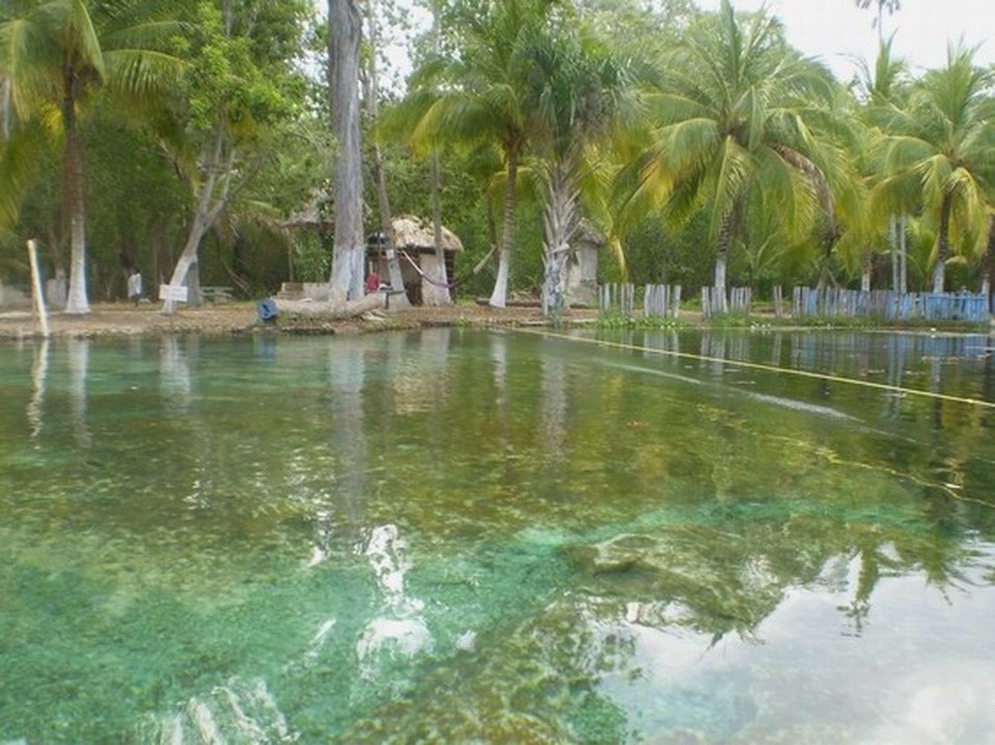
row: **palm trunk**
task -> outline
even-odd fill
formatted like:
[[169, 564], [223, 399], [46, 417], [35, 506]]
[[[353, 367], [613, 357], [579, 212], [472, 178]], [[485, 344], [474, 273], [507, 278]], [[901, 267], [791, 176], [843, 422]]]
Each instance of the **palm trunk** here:
[[989, 217], [989, 235], [986, 250], [983, 261], [983, 266], [981, 292], [986, 298], [989, 310], [991, 309], [991, 296], [993, 265], [995, 265], [995, 217]]
[[721, 295], [722, 314], [728, 312], [727, 289], [727, 267], [732, 235], [732, 211], [723, 217], [716, 248], [716, 260], [714, 274], [714, 287]]
[[945, 265], [949, 252], [949, 229], [952, 206], [952, 198], [944, 193], [941, 204], [937, 259], [933, 274], [933, 293], [938, 294], [944, 292], [945, 274]]
[[566, 264], [569, 257], [570, 244], [576, 229], [577, 216], [578, 190], [570, 177], [571, 165], [561, 160], [550, 168], [547, 179], [547, 196], [544, 211], [544, 279], [542, 291], [542, 307], [544, 315], [556, 315], [566, 307]]
[[[396, 241], [391, 216], [389, 196], [384, 175], [382, 154], [378, 143], [373, 150], [373, 161], [372, 168], [377, 190], [378, 205], [381, 216], [381, 232], [383, 236], [387, 262], [389, 283], [392, 288], [399, 290], [404, 289], [404, 282], [396, 247]], [[409, 303], [406, 294], [399, 294], [392, 299], [392, 307], [401, 308], [409, 307]]]
[[9, 79], [0, 75], [0, 140], [5, 139], [9, 136], [11, 127], [12, 98], [11, 93], [11, 84]]
[[437, 273], [432, 283], [423, 294], [423, 303], [428, 306], [447, 306], [452, 305], [452, 298], [449, 290], [445, 254], [442, 245], [441, 184], [438, 150], [433, 150], [431, 172], [432, 182], [433, 224], [433, 235]]
[[892, 284], [893, 290], [903, 296], [907, 291], [907, 250], [906, 217], [902, 215], [896, 218], [889, 218], [889, 242], [891, 246]]
[[[376, 185], [378, 204], [381, 217], [381, 230], [385, 243], [389, 282], [392, 288], [402, 291], [404, 284], [400, 263], [396, 248], [396, 241], [393, 227], [389, 196], [384, 172], [382, 151], [378, 142], [374, 142], [372, 170]], [[377, 64], [378, 44], [377, 24], [372, 1], [367, 0], [366, 5], [371, 51], [368, 57], [366, 103], [369, 120], [376, 123], [379, 112], [379, 89]], [[400, 309], [409, 306], [407, 294], [399, 294], [393, 298], [393, 307]]]
[[861, 252], [861, 292], [870, 292], [872, 284], [873, 254], [870, 247], [864, 247]]
[[518, 160], [519, 155], [517, 144], [509, 149], [507, 161], [507, 175], [503, 221], [503, 225], [497, 275], [489, 304], [492, 308], [506, 308], [508, 283], [510, 272], [510, 260], [513, 246], [515, 223], [516, 191]]
[[66, 130], [66, 141], [64, 155], [64, 195], [65, 209], [70, 225], [70, 235], [71, 255], [69, 290], [65, 311], [69, 314], [86, 314], [90, 312], [87, 289], [86, 272], [85, 215], [83, 187], [83, 170], [81, 146], [76, 118], [74, 97], [71, 91], [75, 86], [75, 81], [71, 79], [66, 81], [66, 92], [63, 102], [63, 119]]
[[359, 86], [359, 52], [361, 32], [360, 16], [354, 0], [329, 0], [330, 48], [330, 75], [332, 84], [333, 120], [339, 149], [335, 172], [335, 228], [332, 267], [330, 279], [330, 297], [333, 304], [340, 304], [362, 297], [364, 289], [363, 272], [365, 249], [362, 209], [363, 179], [361, 145]]
[[899, 218], [899, 259], [898, 282], [898, 292], [903, 295], [908, 292], [908, 254], [906, 224], [906, 217], [903, 213]]

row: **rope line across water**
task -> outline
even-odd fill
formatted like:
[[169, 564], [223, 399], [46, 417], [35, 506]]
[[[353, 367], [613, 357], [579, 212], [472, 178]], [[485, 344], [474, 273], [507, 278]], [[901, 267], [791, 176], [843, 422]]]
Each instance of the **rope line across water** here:
[[828, 374], [764, 364], [661, 349], [596, 339], [576, 337], [539, 330], [518, 328], [519, 333], [580, 343], [592, 344], [601, 347], [638, 351], [684, 359], [721, 363], [742, 368], [759, 370], [868, 388], [905, 395], [911, 395], [991, 409], [995, 409], [995, 402], [972, 398], [963, 397], [844, 377]]

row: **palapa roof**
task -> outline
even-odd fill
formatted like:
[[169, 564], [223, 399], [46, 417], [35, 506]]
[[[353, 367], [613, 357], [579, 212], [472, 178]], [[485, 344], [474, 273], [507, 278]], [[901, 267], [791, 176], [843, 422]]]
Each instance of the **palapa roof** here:
[[592, 222], [585, 218], [581, 218], [579, 222], [575, 233], [573, 237], [573, 242], [585, 242], [599, 247], [604, 246], [607, 241], [606, 237]]
[[[395, 243], [398, 248], [421, 251], [434, 250], [435, 246], [433, 224], [431, 220], [412, 215], [400, 215], [393, 218], [392, 222], [395, 238]], [[283, 221], [282, 226], [287, 229], [302, 228], [316, 228], [333, 225], [334, 219], [321, 214], [320, 203], [321, 195], [318, 194], [300, 211]], [[443, 225], [441, 232], [442, 250], [450, 252], [460, 252], [465, 249], [458, 236]], [[369, 236], [367, 244], [374, 248], [381, 240], [381, 233], [377, 231]]]
[[332, 215], [333, 210], [331, 206], [334, 201], [328, 188], [318, 188], [312, 189], [310, 200], [281, 223], [282, 227], [289, 230], [300, 229], [318, 229], [332, 225], [334, 221]]
[[[412, 215], [401, 215], [392, 219], [396, 248], [425, 251], [435, 249], [434, 229], [432, 221]], [[464, 250], [463, 244], [455, 233], [443, 226], [441, 230], [441, 246], [444, 251], [455, 252], [460, 252]], [[370, 237], [370, 243], [376, 245], [380, 238], [380, 231]]]

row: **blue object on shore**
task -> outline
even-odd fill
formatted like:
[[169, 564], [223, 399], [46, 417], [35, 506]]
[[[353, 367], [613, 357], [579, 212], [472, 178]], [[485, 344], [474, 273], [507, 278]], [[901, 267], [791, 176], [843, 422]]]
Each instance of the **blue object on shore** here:
[[258, 315], [260, 320], [264, 323], [273, 323], [276, 319], [278, 315], [278, 309], [274, 299], [268, 298], [261, 301], [258, 305]]

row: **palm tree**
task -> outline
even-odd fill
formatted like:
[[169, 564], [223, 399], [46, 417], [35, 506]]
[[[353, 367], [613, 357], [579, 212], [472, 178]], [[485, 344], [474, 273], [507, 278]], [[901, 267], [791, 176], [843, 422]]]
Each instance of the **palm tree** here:
[[604, 182], [598, 178], [598, 145], [604, 144], [617, 122], [625, 113], [636, 110], [634, 91], [623, 63], [589, 33], [535, 29], [529, 44], [532, 73], [530, 79], [534, 87], [530, 95], [533, 126], [532, 135], [537, 162], [535, 169], [544, 190], [544, 255], [545, 275], [542, 292], [544, 313], [556, 312], [564, 302], [565, 269], [572, 240], [579, 224], [581, 200], [588, 185], [603, 186]]
[[676, 50], [653, 99], [657, 108], [649, 143], [627, 167], [622, 182], [628, 186], [627, 212], [648, 202], [663, 205], [667, 217], [679, 223], [704, 210], [708, 213], [710, 238], [716, 250], [714, 285], [724, 296], [730, 247], [742, 236], [750, 210], [760, 207], [774, 214], [786, 241], [794, 243], [811, 230], [820, 211], [826, 212], [832, 237], [832, 188], [835, 177], [830, 172], [840, 151], [820, 142], [810, 121], [829, 126], [834, 83], [827, 71], [785, 46], [778, 21], [762, 12], [741, 21], [728, 0], [723, 0], [718, 15], [705, 17], [688, 31], [685, 43]]
[[165, 52], [162, 43], [177, 30], [169, 15], [171, 4], [162, 0], [119, 0], [113, 3], [90, 0], [20, 0], [0, 24], [0, 68], [8, 75], [17, 128], [50, 130], [55, 121], [62, 148], [64, 212], [70, 229], [71, 263], [67, 313], [84, 314], [89, 312], [86, 279], [84, 180], [84, 148], [79, 129], [80, 117], [93, 89], [102, 88], [137, 107], [148, 103], [160, 87], [174, 75], [180, 61]]
[[957, 230], [961, 248], [981, 252], [987, 241], [988, 197], [995, 183], [995, 103], [991, 96], [995, 72], [974, 65], [975, 50], [958, 46], [949, 48], [947, 66], [927, 72], [915, 86], [905, 107], [892, 106], [882, 114], [886, 134], [880, 144], [885, 177], [875, 188], [875, 212], [894, 214], [904, 211], [913, 212], [919, 205], [936, 224], [937, 236], [932, 282], [933, 293], [944, 292], [945, 266], [950, 256], [951, 235]]
[[487, 3], [483, 15], [466, 19], [465, 37], [457, 57], [439, 61], [429, 86], [411, 93], [416, 97], [432, 97], [414, 128], [413, 140], [425, 142], [438, 142], [445, 138], [473, 146], [495, 142], [502, 152], [506, 174], [502, 230], [497, 277], [488, 303], [494, 307], [505, 308], [514, 238], [517, 178], [521, 161], [530, 137], [529, 122], [531, 113], [527, 102], [531, 61], [527, 52], [532, 29], [543, 25], [555, 0], [506, 0]]
[[[881, 134], [876, 121], [876, 112], [889, 110], [893, 107], [900, 108], [907, 99], [910, 85], [907, 65], [904, 60], [895, 57], [892, 50], [894, 38], [894, 34], [885, 40], [882, 34], [873, 70], [865, 60], [859, 60], [857, 77], [855, 81], [857, 94], [863, 106], [859, 111], [860, 119], [865, 126], [861, 154], [869, 156], [875, 151], [873, 145]], [[892, 288], [903, 294], [907, 287], [907, 264], [905, 232], [906, 216], [888, 215], [887, 243], [890, 243], [892, 262]], [[864, 207], [860, 231], [851, 232], [851, 237], [856, 237], [862, 273], [862, 290], [870, 291], [873, 244], [881, 242], [881, 231], [870, 212], [868, 200], [861, 200]], [[862, 157], [861, 168], [868, 190], [880, 174], [871, 157]]]

